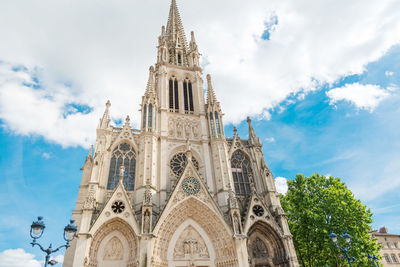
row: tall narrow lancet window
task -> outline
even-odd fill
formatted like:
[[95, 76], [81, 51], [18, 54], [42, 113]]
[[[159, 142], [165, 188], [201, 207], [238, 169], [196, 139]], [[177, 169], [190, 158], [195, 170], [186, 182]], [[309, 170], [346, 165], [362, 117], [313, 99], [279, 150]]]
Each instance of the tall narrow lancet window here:
[[233, 178], [235, 189], [236, 194], [239, 195], [246, 195], [250, 193], [250, 182], [249, 175], [252, 171], [250, 166], [250, 162], [248, 158], [244, 153], [240, 151], [237, 151], [233, 153], [231, 160], [231, 166]]
[[215, 138], [215, 128], [214, 123], [213, 114], [214, 113], [210, 112], [210, 125], [213, 138], [214, 136]]
[[110, 166], [109, 172], [107, 189], [110, 190], [114, 189], [118, 185], [119, 179], [120, 166], [124, 166], [125, 168], [123, 176], [123, 183], [126, 190], [134, 190], [135, 176], [136, 154], [134, 148], [127, 143], [120, 143], [113, 151]]
[[178, 87], [178, 83], [176, 79], [170, 79], [169, 82], [169, 104], [170, 112], [179, 112], [179, 102]]
[[178, 61], [178, 65], [181, 65], [182, 63], [182, 58], [181, 53], [178, 53], [178, 57], [177, 55], [178, 60], [176, 61]]
[[152, 119], [153, 119], [152, 117], [153, 113], [152, 108], [152, 104], [149, 104], [148, 109], [148, 129], [151, 130], [152, 126]]
[[185, 112], [186, 113], [193, 113], [194, 109], [193, 104], [193, 97], [192, 86], [191, 82], [187, 79], [185, 79], [183, 83], [184, 106]]
[[189, 97], [189, 102], [190, 108], [189, 108], [192, 113], [194, 110], [193, 102], [193, 98], [192, 85], [190, 81], [188, 81], [188, 85]]
[[145, 103], [143, 106], [143, 129], [146, 129], [146, 122], [147, 114], [146, 116], [147, 112], [147, 106]]
[[215, 111], [215, 118], [217, 131], [217, 135], [220, 136], [221, 132], [220, 127], [220, 122], [218, 113]]

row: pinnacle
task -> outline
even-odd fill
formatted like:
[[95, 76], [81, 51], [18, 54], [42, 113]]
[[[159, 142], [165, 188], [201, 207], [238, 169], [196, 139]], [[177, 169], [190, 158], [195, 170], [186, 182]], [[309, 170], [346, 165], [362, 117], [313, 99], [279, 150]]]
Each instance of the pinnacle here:
[[176, 0], [172, 0], [171, 3], [169, 15], [166, 29], [166, 33], [169, 41], [176, 41], [176, 37], [178, 37], [182, 43], [185, 49], [187, 46], [186, 36], [185, 35], [179, 12], [176, 2]]
[[214, 90], [212, 86], [211, 79], [211, 75], [209, 74], [208, 73], [206, 77], [207, 79], [207, 83], [208, 87], [207, 94], [207, 104], [209, 104], [209, 105], [214, 103], [217, 102], [216, 96]]
[[108, 128], [110, 121], [109, 109], [111, 105], [111, 104], [110, 100], [108, 100], [105, 105], [106, 105], [106, 108], [102, 117], [100, 120], [99, 126], [97, 126], [104, 129]]
[[147, 85], [146, 92], [145, 94], [147, 95], [151, 93], [154, 93], [154, 68], [152, 65], [149, 69], [149, 77]]

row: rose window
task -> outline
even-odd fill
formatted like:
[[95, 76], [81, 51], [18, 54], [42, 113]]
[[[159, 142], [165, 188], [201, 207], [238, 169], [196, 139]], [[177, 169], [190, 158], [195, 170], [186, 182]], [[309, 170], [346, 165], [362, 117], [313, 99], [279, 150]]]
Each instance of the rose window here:
[[114, 213], [118, 214], [123, 212], [125, 208], [125, 206], [123, 202], [121, 201], [115, 201], [111, 207]]
[[[171, 170], [176, 177], [180, 177], [182, 174], [187, 164], [187, 158], [185, 154], [183, 153], [179, 153], [175, 155], [174, 156], [170, 162], [170, 166]], [[192, 162], [198, 172], [199, 169], [199, 164], [197, 160], [193, 157], [192, 158]]]
[[253, 207], [253, 211], [255, 215], [259, 217], [262, 216], [263, 216], [264, 212], [264, 210], [261, 206], [257, 205], [256, 205]]

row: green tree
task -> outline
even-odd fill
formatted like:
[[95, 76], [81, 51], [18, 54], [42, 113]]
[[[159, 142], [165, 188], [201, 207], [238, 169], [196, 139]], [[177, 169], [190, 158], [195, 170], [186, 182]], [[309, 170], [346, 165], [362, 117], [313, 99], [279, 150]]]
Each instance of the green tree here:
[[281, 200], [282, 206], [286, 213], [293, 239], [299, 263], [303, 266], [314, 266], [318, 267], [327, 266], [348, 266], [347, 260], [344, 259], [341, 251], [335, 247], [329, 236], [331, 230], [338, 235], [338, 241], [341, 246], [345, 246], [345, 241], [339, 236], [346, 231], [351, 237], [351, 243], [352, 247], [349, 251], [349, 256], [357, 258], [352, 266], [373, 266], [367, 257], [368, 253], [380, 256], [380, 246], [375, 239], [371, 239], [370, 232], [371, 230], [372, 214], [369, 208], [362, 204], [339, 178], [320, 176], [318, 173], [308, 177], [298, 174], [294, 180], [288, 181], [288, 190], [286, 195], [281, 195]]

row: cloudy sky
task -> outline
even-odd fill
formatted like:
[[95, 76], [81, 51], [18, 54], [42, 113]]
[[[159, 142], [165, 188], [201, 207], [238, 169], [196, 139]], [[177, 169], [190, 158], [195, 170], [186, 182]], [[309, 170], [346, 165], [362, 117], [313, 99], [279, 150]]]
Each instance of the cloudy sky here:
[[[310, 175], [315, 172], [341, 177], [355, 194], [374, 211], [374, 228], [386, 225], [391, 232], [400, 233], [400, 61], [400, 2], [395, 0], [323, 0], [254, 0], [245, 2], [237, 0], [203, 1], [177, 0], [187, 35], [193, 29], [201, 53], [204, 72], [212, 74], [215, 91], [225, 113], [224, 120], [227, 134], [231, 135], [233, 125], [237, 125], [240, 137], [247, 138], [246, 116], [251, 116], [257, 133], [264, 142], [264, 153], [281, 189], [285, 191], [285, 181], [300, 173]], [[58, 0], [3, 0], [0, 4], [0, 208], [0, 267], [23, 266], [39, 266], [42, 255], [37, 248], [29, 248], [29, 225], [36, 215], [44, 215], [47, 226], [43, 242], [58, 244], [62, 242], [62, 229], [71, 215], [81, 177], [80, 167], [95, 137], [95, 128], [108, 98], [112, 101], [112, 118], [117, 125], [129, 113], [135, 126], [139, 123], [138, 108], [146, 84], [148, 67], [155, 63], [157, 39], [162, 25], [166, 24], [170, 1], [153, 0], [149, 1], [126, 0], [116, 1]]]

